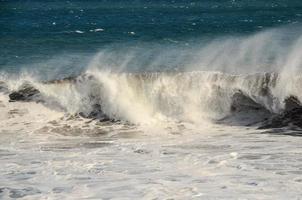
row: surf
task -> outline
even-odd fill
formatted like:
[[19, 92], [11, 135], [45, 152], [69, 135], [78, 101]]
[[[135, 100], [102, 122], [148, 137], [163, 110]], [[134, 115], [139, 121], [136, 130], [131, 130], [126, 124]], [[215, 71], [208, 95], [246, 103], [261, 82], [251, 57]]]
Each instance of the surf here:
[[113, 46], [105, 48], [92, 57], [84, 70], [75, 75], [59, 78], [53, 77], [49, 79], [26, 73], [11, 76], [6, 74], [1, 76], [1, 90], [10, 96], [11, 100], [32, 101], [40, 103], [53, 109], [59, 110], [72, 115], [80, 115], [84, 117], [115, 121], [122, 121], [137, 124], [152, 124], [168, 122], [187, 122], [195, 124], [210, 123], [224, 123], [244, 125], [251, 125], [288, 110], [288, 99], [292, 103], [294, 98], [298, 103], [302, 100], [301, 91], [301, 64], [300, 51], [302, 47], [302, 39], [300, 31], [289, 26], [266, 30], [249, 36], [220, 37], [209, 41], [205, 40], [190, 47], [186, 47], [179, 44], [165, 45], [145, 43], [138, 46], [122, 45], [118, 48]]
[[[207, 72], [203, 71], [172, 73], [163, 72], [159, 73], [116, 73], [91, 70], [81, 76], [46, 82], [28, 81], [22, 81], [18, 89], [12, 90], [3, 83], [2, 88], [9, 96], [12, 101], [32, 101], [41, 103], [51, 108], [61, 110], [67, 113], [74, 115], [78, 114], [84, 117], [97, 118], [104, 120], [122, 121], [137, 124], [151, 124], [161, 121], [167, 121], [197, 123], [210, 122], [225, 122], [229, 119], [240, 121], [242, 125], [247, 125], [251, 123], [259, 122], [259, 116], [263, 120], [271, 115], [283, 112], [289, 104], [285, 102], [290, 98], [296, 97], [296, 101], [300, 101], [296, 93], [289, 93], [284, 97], [278, 95], [278, 89], [282, 76], [275, 73], [262, 73], [247, 75], [234, 75], [217, 72]], [[241, 112], [241, 118], [235, 119], [234, 116], [238, 116]], [[301, 78], [299, 78], [297, 84], [301, 83]], [[249, 121], [244, 121], [250, 116]]]

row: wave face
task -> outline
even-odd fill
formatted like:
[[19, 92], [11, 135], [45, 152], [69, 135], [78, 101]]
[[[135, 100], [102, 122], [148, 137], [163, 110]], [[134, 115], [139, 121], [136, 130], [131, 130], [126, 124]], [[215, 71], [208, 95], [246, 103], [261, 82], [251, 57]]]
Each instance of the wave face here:
[[5, 74], [1, 79], [9, 92], [20, 90], [26, 83], [33, 87], [31, 91], [39, 91], [39, 95], [30, 94], [32, 100], [43, 103], [51, 108], [59, 109], [71, 114], [76, 114], [80, 113], [85, 116], [106, 116], [111, 119], [126, 121], [137, 124], [146, 124], [164, 121], [180, 121], [198, 123], [221, 120], [242, 112], [248, 110], [245, 115], [250, 115], [250, 111], [261, 110], [260, 117], [264, 113], [268, 114], [281, 113], [285, 108], [285, 102], [287, 98], [294, 97], [300, 102], [302, 98], [301, 86], [302, 64], [301, 54], [302, 44], [301, 29], [289, 26], [276, 29], [267, 30], [250, 36], [224, 37], [186, 47], [176, 44], [165, 46], [166, 45], [144, 43], [136, 47], [123, 45], [119, 48], [111, 46], [101, 51], [91, 59], [85, 70], [81, 72], [79, 76], [53, 81], [40, 81], [46, 78], [36, 79], [28, 75], [19, 76], [15, 79]]
[[[111, 119], [126, 121], [136, 124], [149, 124], [166, 121], [200, 123], [222, 120], [237, 113], [251, 114], [251, 110], [255, 111], [262, 110], [259, 114], [258, 118], [262, 116], [264, 110], [266, 114], [268, 113], [278, 113], [284, 110], [284, 100], [291, 95], [301, 99], [299, 89], [294, 93], [285, 94], [284, 88], [281, 83], [284, 77], [275, 73], [265, 73], [249, 75], [234, 75], [217, 72], [210, 72], [200, 71], [192, 72], [170, 73], [165, 72], [157, 73], [113, 73], [97, 70], [88, 70], [86, 73], [78, 77], [55, 81], [41, 83], [33, 80], [25, 81], [40, 92], [35, 100], [55, 109], [59, 109], [71, 114], [82, 113], [87, 116], [92, 112], [96, 112], [96, 108]], [[18, 84], [13, 81], [9, 81], [7, 85], [10, 91], [17, 90], [18, 87], [12, 88], [12, 85], [20, 87], [25, 82], [19, 80]], [[301, 76], [291, 80], [295, 80], [295, 84], [302, 84]], [[285, 96], [277, 96], [282, 93]]]

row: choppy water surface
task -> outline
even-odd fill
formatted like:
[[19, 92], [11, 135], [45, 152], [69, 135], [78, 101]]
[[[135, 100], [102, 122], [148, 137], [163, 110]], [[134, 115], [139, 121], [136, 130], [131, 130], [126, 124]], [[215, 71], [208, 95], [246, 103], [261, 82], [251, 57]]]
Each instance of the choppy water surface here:
[[1, 0], [0, 8], [0, 199], [302, 199], [302, 141], [298, 115], [287, 117], [279, 129], [256, 129], [269, 119], [290, 111], [290, 107], [297, 107], [301, 110], [302, 31], [301, 27], [302, 1], [257, 1], [149, 1], [11, 1]]
[[[10, 120], [2, 121], [0, 158], [1, 168], [1, 187], [0, 194], [3, 199], [11, 198], [38, 199], [44, 198], [59, 199], [78, 199], [82, 198], [95, 199], [152, 199], [156, 198], [179, 199], [187, 198], [192, 199], [232, 199], [236, 198], [253, 199], [299, 199], [302, 194], [300, 189], [302, 184], [301, 163], [300, 155], [302, 150], [300, 138], [292, 137], [274, 133], [270, 134], [256, 131], [252, 128], [229, 127], [221, 125], [197, 127], [182, 123], [170, 126], [145, 128], [132, 125], [106, 123], [77, 119], [62, 118], [62, 114], [46, 110], [41, 114], [35, 115], [29, 106], [20, 105], [19, 109], [10, 110], [11, 107], [1, 106], [1, 113], [8, 112]], [[33, 123], [33, 117], [37, 117]]]

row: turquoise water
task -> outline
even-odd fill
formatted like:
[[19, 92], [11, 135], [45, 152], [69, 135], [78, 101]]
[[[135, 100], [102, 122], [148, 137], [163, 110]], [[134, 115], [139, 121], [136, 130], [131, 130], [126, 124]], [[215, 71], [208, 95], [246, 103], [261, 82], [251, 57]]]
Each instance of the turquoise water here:
[[[301, 152], [301, 136], [301, 128], [296, 111], [301, 112], [302, 92], [302, 0], [212, 0], [196, 1], [164, 0], [154, 1], [140, 0], [128, 1], [102, 0], [98, 1], [0, 0], [0, 199], [210, 199], [301, 199], [302, 167]], [[261, 130], [257, 127], [270, 127], [270, 122], [278, 127], [279, 117], [282, 128]], [[65, 80], [46, 81], [76, 75]], [[298, 108], [293, 111], [286, 107]]]
[[249, 35], [274, 27], [280, 27], [290, 25], [294, 27], [299, 27], [302, 20], [302, 2], [298, 0], [261, 1], [257, 0], [249, 1], [238, 1], [234, 0], [228, 1], [217, 0], [213, 1], [149, 1], [145, 0], [131, 1], [18, 1], [5, 1], [0, 1], [0, 68], [2, 72], [17, 73], [24, 70], [42, 74], [53, 74], [50, 76], [65, 76], [79, 73], [85, 69], [94, 55], [101, 51], [114, 52], [109, 59], [113, 62], [120, 59], [133, 48], [144, 61], [134, 65], [147, 65], [132, 67], [145, 71], [152, 70], [148, 64], [160, 50], [171, 51], [161, 66], [153, 67], [157, 70], [170, 70], [186, 63], [174, 63], [169, 61], [184, 54], [188, 59], [196, 56], [191, 48], [196, 48], [196, 43], [201, 46], [209, 40], [229, 36], [235, 37]]

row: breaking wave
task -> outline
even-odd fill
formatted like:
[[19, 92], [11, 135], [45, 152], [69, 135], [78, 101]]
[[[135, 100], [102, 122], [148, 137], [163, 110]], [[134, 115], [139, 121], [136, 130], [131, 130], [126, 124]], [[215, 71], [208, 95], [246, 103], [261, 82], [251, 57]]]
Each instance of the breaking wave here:
[[[285, 109], [285, 100], [292, 95], [300, 99], [301, 92], [298, 90], [293, 93], [289, 93], [284, 96], [278, 96], [284, 88], [281, 83], [282, 78], [279, 74], [273, 73], [269, 73], [246, 75], [233, 75], [217, 72], [208, 72], [202, 71], [174, 73], [112, 73], [103, 71], [89, 70], [85, 74], [75, 77], [43, 83], [31, 80], [23, 81], [17, 83], [12, 81], [7, 83], [2, 83], [7, 85], [11, 100], [32, 101], [40, 102], [54, 109], [59, 109], [71, 114], [80, 114], [87, 117], [102, 118], [105, 116], [111, 119], [125, 121], [137, 124], [148, 124], [160, 121], [169, 121], [199, 123], [206, 121], [217, 121], [222, 120], [239, 113], [244, 113], [244, 115], [251, 115], [260, 112], [258, 117], [253, 116], [257, 121], [261, 117], [266, 117], [262, 114], [279, 113]], [[298, 76], [291, 80], [295, 80], [295, 84], [300, 85], [302, 82], [302, 77]], [[13, 93], [11, 91], [19, 92], [19, 96]], [[14, 84], [15, 88], [11, 87]]]
[[[2, 75], [1, 90], [9, 94], [12, 101], [17, 100], [39, 102], [54, 109], [58, 109], [70, 114], [79, 114], [86, 117], [126, 121], [136, 124], [150, 124], [160, 121], [190, 122], [194, 123], [232, 121], [242, 122], [246, 119], [250, 123], [284, 111], [295, 99], [298, 103], [302, 98], [301, 77], [302, 61], [301, 57], [302, 43], [302, 38], [298, 28], [281, 28], [262, 32], [248, 37], [228, 37], [208, 41], [200, 47], [185, 48], [173, 46], [165, 47], [158, 45], [146, 47], [132, 48], [107, 49], [97, 54], [88, 65], [87, 69], [80, 75], [59, 80], [45, 81], [40, 81], [29, 76], [14, 78]], [[234, 116], [240, 117], [234, 120]]]

